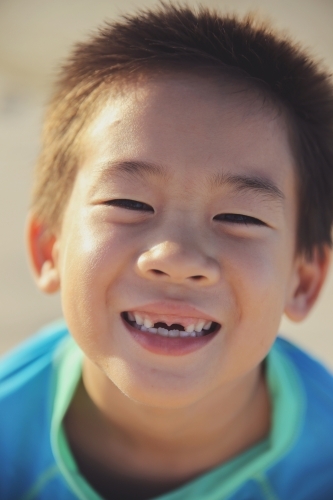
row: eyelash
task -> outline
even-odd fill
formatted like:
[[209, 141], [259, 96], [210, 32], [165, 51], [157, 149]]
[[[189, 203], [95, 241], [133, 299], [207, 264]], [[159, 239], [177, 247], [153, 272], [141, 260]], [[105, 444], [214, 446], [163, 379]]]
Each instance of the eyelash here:
[[110, 205], [129, 210], [138, 211], [145, 211], [154, 212], [153, 208], [147, 204], [138, 201], [126, 199], [117, 199], [115, 200], [110, 200], [105, 203], [108, 205]]
[[252, 225], [263, 226], [265, 225], [262, 221], [258, 219], [253, 217], [240, 214], [237, 214], [227, 213], [225, 214], [220, 214], [214, 217], [214, 221], [215, 220], [232, 223], [237, 224]]
[[[258, 219], [253, 217], [240, 214], [227, 213], [225, 214], [220, 214], [214, 217], [214, 220], [237, 224], [252, 225], [256, 225], [261, 226], [266, 225]], [[154, 212], [153, 208], [147, 204], [138, 201], [127, 199], [118, 199], [114, 200], [110, 200], [105, 203], [108, 205], [115, 206], [121, 208], [134, 211]]]

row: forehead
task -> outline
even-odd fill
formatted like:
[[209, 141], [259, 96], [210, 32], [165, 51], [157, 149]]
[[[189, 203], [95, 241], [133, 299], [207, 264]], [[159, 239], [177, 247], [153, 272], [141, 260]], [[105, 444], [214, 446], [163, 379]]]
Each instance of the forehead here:
[[294, 161], [289, 142], [287, 124], [282, 112], [265, 99], [259, 91], [246, 89], [239, 84], [223, 82], [219, 84], [202, 78], [190, 78], [185, 76], [160, 79], [152, 79], [126, 85], [116, 92], [111, 92], [101, 111], [88, 129], [84, 141], [84, 157], [83, 168], [95, 169], [97, 173], [113, 164], [133, 160], [163, 166], [163, 174], [182, 176], [188, 180], [200, 182], [200, 177], [209, 173], [227, 175], [235, 170], [240, 174], [249, 174], [270, 179], [284, 188], [290, 183], [294, 175]]

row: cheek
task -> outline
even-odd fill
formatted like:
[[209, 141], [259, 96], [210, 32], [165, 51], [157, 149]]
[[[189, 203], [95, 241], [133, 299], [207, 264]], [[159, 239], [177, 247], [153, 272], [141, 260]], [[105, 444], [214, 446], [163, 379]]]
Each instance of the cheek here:
[[61, 289], [64, 314], [69, 326], [73, 325], [75, 329], [79, 328], [86, 333], [104, 331], [107, 326], [107, 313], [110, 306], [108, 302], [108, 295], [110, 288], [116, 288], [119, 280], [128, 265], [130, 246], [126, 244], [120, 232], [103, 224], [96, 223], [92, 220], [81, 218], [72, 224], [62, 247], [60, 264], [61, 272]]
[[123, 262], [126, 258], [130, 246], [126, 242], [120, 230], [107, 224], [95, 222], [92, 217], [82, 218], [73, 224], [65, 242], [65, 247], [62, 252], [63, 256], [61, 263], [62, 273], [63, 279], [72, 281], [73, 275], [75, 281], [82, 282], [82, 285], [90, 286], [89, 285], [95, 286], [100, 280], [102, 281], [109, 275], [115, 276], [118, 272], [121, 273], [123, 269]]
[[251, 297], [257, 299], [281, 294], [288, 272], [288, 257], [284, 248], [284, 243], [273, 236], [271, 238], [239, 241], [228, 248], [228, 254], [226, 257], [226, 267], [231, 279], [245, 292], [249, 294], [248, 298], [251, 303]]
[[276, 335], [284, 308], [285, 300], [285, 287], [288, 271], [287, 261], [282, 258], [283, 253], [282, 248], [269, 242], [247, 242], [237, 245], [230, 254], [227, 272], [227, 278], [231, 286], [233, 295], [237, 304], [238, 316], [236, 325], [237, 335], [232, 336], [231, 342], [241, 343], [251, 351], [255, 352], [255, 345], [262, 344], [264, 350], [269, 348]]

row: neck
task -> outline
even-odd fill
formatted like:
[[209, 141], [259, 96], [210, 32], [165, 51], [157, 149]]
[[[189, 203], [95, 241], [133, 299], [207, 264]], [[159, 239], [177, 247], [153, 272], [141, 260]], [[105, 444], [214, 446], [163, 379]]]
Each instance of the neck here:
[[[107, 462], [113, 470], [129, 475], [175, 480], [192, 477], [233, 457], [260, 441], [268, 434], [270, 421], [269, 398], [261, 366], [244, 378], [215, 391], [189, 407], [172, 409], [148, 407], [131, 400], [126, 396], [94, 365], [86, 360], [84, 367], [83, 380], [72, 402], [65, 420], [65, 426], [70, 439], [76, 441], [103, 463]], [[82, 434], [87, 437], [82, 441]]]

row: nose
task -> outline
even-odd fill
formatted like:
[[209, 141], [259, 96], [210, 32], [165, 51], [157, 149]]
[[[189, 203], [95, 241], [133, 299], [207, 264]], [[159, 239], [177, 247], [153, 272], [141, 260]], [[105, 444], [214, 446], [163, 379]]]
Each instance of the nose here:
[[137, 262], [137, 271], [141, 276], [151, 280], [157, 280], [170, 283], [181, 284], [195, 283], [199, 285], [209, 286], [214, 284], [219, 280], [220, 274], [220, 267], [218, 262], [210, 256], [206, 255], [198, 249], [185, 247], [177, 242], [169, 241], [164, 241], [152, 247], [140, 255]]

